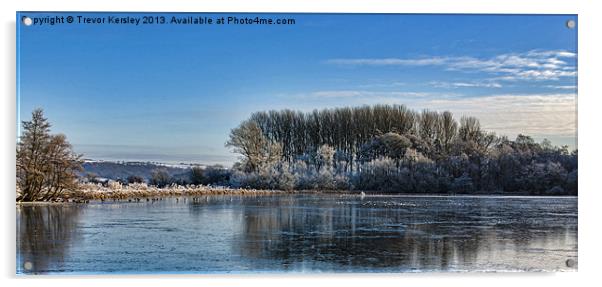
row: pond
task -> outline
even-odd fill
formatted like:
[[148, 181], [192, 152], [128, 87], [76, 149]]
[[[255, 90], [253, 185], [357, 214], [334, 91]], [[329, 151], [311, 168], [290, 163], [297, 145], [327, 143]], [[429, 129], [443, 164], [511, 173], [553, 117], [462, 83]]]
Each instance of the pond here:
[[17, 204], [17, 274], [105, 274], [188, 273], [363, 272], [478, 271], [577, 271], [577, 197], [423, 196], [375, 196], [293, 194], [266, 196], [236, 196], [170, 197], [155, 201], [92, 202], [88, 204]]

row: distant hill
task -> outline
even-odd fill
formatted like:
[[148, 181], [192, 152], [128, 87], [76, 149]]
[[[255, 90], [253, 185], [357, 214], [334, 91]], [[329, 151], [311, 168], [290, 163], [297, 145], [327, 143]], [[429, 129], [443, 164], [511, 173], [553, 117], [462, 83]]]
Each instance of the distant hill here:
[[99, 161], [86, 160], [82, 166], [84, 170], [80, 174], [80, 176], [84, 176], [89, 173], [94, 173], [97, 177], [116, 180], [119, 179], [126, 179], [130, 176], [139, 176], [147, 180], [149, 180], [153, 171], [159, 169], [166, 170], [172, 177], [180, 179], [187, 179], [189, 170], [195, 165], [187, 165], [183, 164], [179, 165], [168, 165], [159, 163], [147, 162], [121, 162]]

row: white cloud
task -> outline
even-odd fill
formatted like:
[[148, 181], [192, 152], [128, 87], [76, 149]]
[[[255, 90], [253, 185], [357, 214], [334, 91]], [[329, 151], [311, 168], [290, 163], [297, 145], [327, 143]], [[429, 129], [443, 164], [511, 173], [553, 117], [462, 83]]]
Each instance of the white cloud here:
[[551, 56], [561, 58], [576, 58], [577, 54], [572, 52], [561, 50], [547, 50], [549, 51], [543, 50], [532, 50], [526, 53], [526, 54], [530, 56], [538, 56], [549, 57]]
[[391, 82], [375, 82], [357, 85], [358, 88], [366, 89], [367, 88], [395, 88], [405, 86], [407, 86], [407, 83], [403, 82], [395, 81]]
[[479, 58], [466, 56], [456, 57], [434, 57], [412, 58], [373, 58], [351, 59], [331, 59], [326, 62], [330, 64], [361, 66], [440, 66], [446, 70], [468, 72], [485, 72], [491, 74], [497, 75], [497, 80], [513, 81], [522, 80], [533, 80], [537, 81], [546, 80], [558, 80], [561, 78], [576, 77], [577, 73], [574, 65], [568, 63], [565, 59], [576, 58], [576, 54], [568, 51], [556, 50], [545, 51], [541, 50], [534, 50], [523, 53], [509, 53], [497, 55], [489, 58]]
[[428, 83], [433, 87], [442, 88], [495, 88], [501, 88], [502, 86], [500, 83], [487, 81], [488, 82], [449, 82], [433, 81]]
[[547, 85], [544, 87], [549, 88], [555, 89], [570, 90], [574, 90], [578, 88], [574, 85]]
[[[473, 116], [479, 119], [483, 128], [512, 138], [520, 133], [539, 138], [555, 138], [559, 137], [572, 138], [576, 136], [577, 110], [577, 101], [576, 94], [572, 93], [544, 94], [498, 94], [476, 97], [467, 97], [452, 93], [391, 92], [381, 92], [342, 90], [335, 90], [331, 91], [321, 91], [305, 94], [294, 99], [300, 102], [296, 105], [303, 110], [311, 110], [317, 107], [329, 107], [352, 106], [382, 104], [402, 104], [419, 111], [425, 109], [441, 111], [447, 110], [453, 113], [458, 119], [462, 116]], [[290, 106], [291, 97], [287, 101]]]
[[327, 91], [319, 91], [303, 95], [304, 97], [315, 98], [373, 98], [382, 97], [405, 98], [421, 98], [426, 97], [434, 95], [430, 93], [414, 92], [397, 92], [393, 91], [381, 92], [370, 91], [356, 90], [329, 90]]
[[354, 97], [363, 96], [365, 92], [361, 91], [346, 90], [343, 90], [339, 91], [320, 91], [309, 94], [313, 97], [322, 98], [341, 98]]
[[512, 137], [520, 133], [538, 137], [564, 136], [568, 137], [576, 135], [577, 111], [577, 99], [575, 94], [549, 94], [521, 95], [510, 94], [506, 95], [496, 95], [473, 98], [437, 99], [421, 103], [426, 108], [438, 110], [448, 110], [459, 117], [463, 115], [477, 117], [485, 129], [492, 130], [499, 134], [507, 135]]
[[407, 66], [417, 66], [438, 65], [442, 65], [446, 63], [446, 58], [435, 57], [435, 58], [409, 59], [388, 58], [376, 59], [331, 59], [326, 62], [331, 64], [348, 65], [357, 65], [380, 66], [400, 65]]

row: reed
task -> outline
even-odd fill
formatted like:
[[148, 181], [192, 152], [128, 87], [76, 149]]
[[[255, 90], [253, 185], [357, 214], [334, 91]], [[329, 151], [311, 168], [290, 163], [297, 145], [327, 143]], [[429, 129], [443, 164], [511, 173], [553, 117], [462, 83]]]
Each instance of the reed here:
[[175, 184], [160, 188], [142, 183], [136, 183], [125, 185], [118, 182], [111, 182], [107, 185], [88, 183], [83, 183], [79, 185], [79, 190], [66, 192], [58, 201], [81, 202], [85, 202], [91, 200], [126, 200], [130, 199], [137, 200], [151, 198], [158, 198], [168, 196], [188, 196], [211, 195], [267, 195], [289, 193], [293, 191], [269, 190], [263, 190], [239, 188], [234, 188], [200, 185], [188, 185], [184, 186]]

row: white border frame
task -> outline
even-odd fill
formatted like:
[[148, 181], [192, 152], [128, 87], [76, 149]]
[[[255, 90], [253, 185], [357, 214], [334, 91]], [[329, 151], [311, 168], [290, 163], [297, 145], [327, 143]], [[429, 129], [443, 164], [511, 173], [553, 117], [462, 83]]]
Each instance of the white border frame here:
[[[602, 16], [600, 7], [595, 7], [596, 1], [564, 0], [533, 1], [499, 0], [452, 0], [404, 1], [400, 3], [385, 0], [369, 1], [348, 0], [344, 1], [328, 0], [319, 2], [294, 0], [290, 1], [266, 0], [257, 1], [233, 0], [214, 1], [206, 3], [193, 3], [189, 0], [156, 1], [122, 0], [79, 1], [57, 0], [53, 1], [10, 0], [2, 2], [2, 37], [1, 52], [3, 66], [0, 86], [3, 90], [0, 106], [2, 140], [0, 174], [3, 236], [0, 236], [3, 259], [0, 264], [3, 286], [79, 286], [83, 283], [89, 287], [110, 284], [126, 284], [130, 286], [196, 285], [207, 284], [218, 286], [242, 285], [249, 286], [300, 286], [313, 285], [380, 286], [403, 284], [407, 286], [481, 286], [485, 284], [492, 286], [536, 285], [543, 286], [582, 286], [596, 281], [600, 262], [599, 239], [601, 235], [598, 210], [602, 192], [596, 186], [597, 164], [602, 163], [599, 151], [601, 114], [599, 110], [601, 93], [599, 69], [602, 65], [599, 54], [602, 50], [600, 39]], [[578, 102], [579, 142], [579, 268], [578, 272], [549, 274], [513, 273], [433, 273], [413, 274], [291, 275], [185, 275], [103, 276], [15, 277], [15, 218], [14, 195], [10, 191], [14, 189], [15, 183], [16, 94], [15, 89], [15, 25], [16, 11], [93, 11], [224, 12], [330, 12], [353, 13], [505, 13], [536, 14], [578, 14], [579, 97]], [[85, 283], [74, 279], [86, 278]]]

